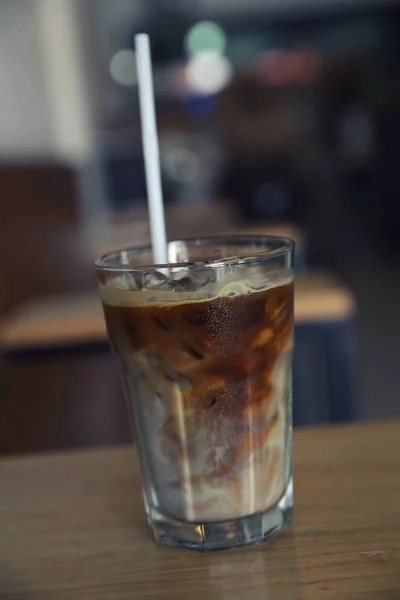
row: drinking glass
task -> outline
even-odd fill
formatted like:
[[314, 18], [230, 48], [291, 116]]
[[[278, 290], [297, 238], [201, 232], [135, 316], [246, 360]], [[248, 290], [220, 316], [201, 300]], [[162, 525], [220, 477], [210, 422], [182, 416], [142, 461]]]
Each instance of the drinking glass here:
[[291, 456], [292, 440], [292, 396], [291, 373], [293, 342], [293, 241], [273, 236], [231, 236], [175, 240], [168, 243], [168, 265], [153, 265], [150, 246], [127, 248], [104, 255], [95, 262], [109, 338], [120, 365], [140, 459], [144, 502], [150, 528], [156, 541], [166, 545], [208, 550], [258, 543], [290, 522], [293, 504]]

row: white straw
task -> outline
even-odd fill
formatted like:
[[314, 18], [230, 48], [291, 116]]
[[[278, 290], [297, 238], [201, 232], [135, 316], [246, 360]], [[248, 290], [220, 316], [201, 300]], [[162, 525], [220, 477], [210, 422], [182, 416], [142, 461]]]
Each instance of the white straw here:
[[148, 198], [151, 236], [154, 262], [159, 265], [168, 263], [164, 212], [160, 172], [159, 149], [157, 134], [154, 95], [149, 36], [145, 34], [135, 34], [136, 58], [138, 81], [142, 137]]

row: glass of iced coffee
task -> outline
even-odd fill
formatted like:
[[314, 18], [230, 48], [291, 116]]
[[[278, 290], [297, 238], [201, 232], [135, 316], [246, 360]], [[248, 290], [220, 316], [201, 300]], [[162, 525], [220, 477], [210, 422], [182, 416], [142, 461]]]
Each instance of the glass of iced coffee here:
[[151, 247], [133, 247], [109, 253], [96, 261], [97, 276], [110, 340], [120, 364], [141, 465], [144, 501], [149, 524], [155, 539], [162, 544], [208, 550], [258, 543], [290, 522], [293, 502], [291, 464], [292, 411], [291, 370], [293, 343], [293, 242], [287, 239], [270, 236], [231, 236], [170, 241], [168, 245], [168, 265], [153, 265]]

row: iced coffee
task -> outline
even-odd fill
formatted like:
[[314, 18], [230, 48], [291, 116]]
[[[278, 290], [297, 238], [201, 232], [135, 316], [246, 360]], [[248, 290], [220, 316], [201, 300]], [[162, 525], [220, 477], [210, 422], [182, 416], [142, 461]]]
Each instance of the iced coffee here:
[[290, 461], [291, 407], [291, 357], [293, 341], [293, 282], [290, 268], [264, 265], [227, 269], [225, 262], [218, 273], [212, 264], [202, 266], [198, 283], [194, 266], [190, 273], [175, 271], [173, 277], [166, 269], [138, 280], [137, 274], [119, 276], [107, 281], [99, 274], [100, 289], [109, 337], [122, 366], [127, 398], [131, 406], [142, 467], [145, 502], [150, 521], [154, 515], [165, 523], [185, 523], [204, 528], [217, 524], [228, 537], [220, 547], [229, 546], [229, 532], [225, 532], [227, 523], [246, 522], [245, 517], [267, 514], [284, 499], [291, 484]]

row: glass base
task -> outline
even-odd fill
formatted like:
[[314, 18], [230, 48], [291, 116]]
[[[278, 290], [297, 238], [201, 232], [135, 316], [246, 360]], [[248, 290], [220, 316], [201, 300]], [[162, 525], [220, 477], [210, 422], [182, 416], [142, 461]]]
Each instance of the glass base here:
[[156, 542], [171, 547], [182, 547], [196, 550], [205, 551], [228, 549], [240, 546], [259, 544], [291, 522], [293, 506], [293, 490], [292, 481], [290, 481], [283, 496], [277, 504], [264, 512], [257, 513], [240, 518], [225, 521], [201, 523], [191, 523], [177, 520], [162, 514], [157, 510], [149, 509], [149, 524]]

